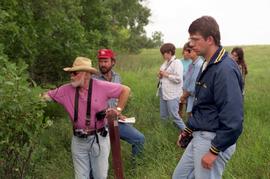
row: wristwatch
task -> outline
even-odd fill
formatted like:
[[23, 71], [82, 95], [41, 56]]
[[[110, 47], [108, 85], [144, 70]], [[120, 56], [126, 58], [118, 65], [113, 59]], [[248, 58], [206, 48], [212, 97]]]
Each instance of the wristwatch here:
[[116, 107], [116, 109], [120, 114], [122, 112], [122, 108], [118, 107]]

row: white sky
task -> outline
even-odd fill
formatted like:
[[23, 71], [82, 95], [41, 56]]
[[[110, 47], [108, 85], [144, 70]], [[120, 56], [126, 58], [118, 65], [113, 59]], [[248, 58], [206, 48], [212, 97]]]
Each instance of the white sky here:
[[151, 9], [152, 16], [150, 18], [150, 23], [145, 29], [147, 33], [147, 36], [151, 37], [153, 31], [162, 31], [164, 42], [169, 42], [173, 43], [178, 47], [182, 47], [184, 43], [188, 40], [189, 35], [188, 32], [188, 28], [192, 21], [204, 15], [209, 15], [215, 18], [219, 25], [221, 36], [221, 44], [226, 46], [229, 45], [241, 45], [264, 44], [270, 44], [270, 0], [222, 0], [224, 1], [216, 0], [147, 0], [144, 3], [147, 7]]

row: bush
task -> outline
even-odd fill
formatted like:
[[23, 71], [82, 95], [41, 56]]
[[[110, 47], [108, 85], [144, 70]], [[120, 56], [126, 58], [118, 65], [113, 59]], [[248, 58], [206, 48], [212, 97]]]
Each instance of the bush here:
[[32, 157], [36, 152], [39, 135], [42, 133], [45, 128], [51, 125], [51, 121], [45, 117], [43, 109], [46, 104], [39, 99], [39, 93], [42, 91], [34, 85], [36, 84], [30, 80], [26, 71], [27, 66], [24, 62], [17, 65], [8, 61], [6, 56], [2, 55], [0, 47], [0, 62], [2, 65], [0, 72], [0, 100], [1, 98], [0, 105], [0, 148], [0, 178], [25, 178], [27, 172], [33, 169], [33, 162]]

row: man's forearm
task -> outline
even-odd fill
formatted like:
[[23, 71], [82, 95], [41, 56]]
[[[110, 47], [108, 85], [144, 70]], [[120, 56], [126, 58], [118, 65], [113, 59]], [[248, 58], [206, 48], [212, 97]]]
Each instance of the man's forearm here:
[[117, 106], [118, 107], [122, 110], [123, 110], [127, 102], [130, 92], [130, 88], [128, 86], [122, 85], [122, 90], [120, 94]]

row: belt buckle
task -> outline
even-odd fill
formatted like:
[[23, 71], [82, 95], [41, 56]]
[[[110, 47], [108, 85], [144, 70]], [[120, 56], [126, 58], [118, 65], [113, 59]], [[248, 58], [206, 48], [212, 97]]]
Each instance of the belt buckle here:
[[88, 135], [87, 134], [83, 129], [75, 129], [74, 131], [74, 135], [80, 138], [87, 138]]

